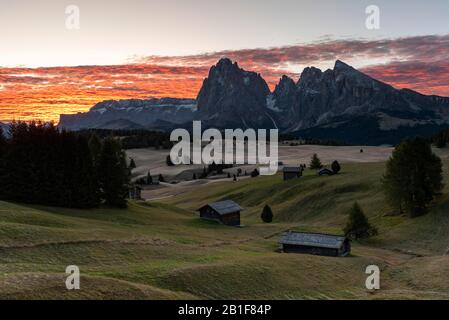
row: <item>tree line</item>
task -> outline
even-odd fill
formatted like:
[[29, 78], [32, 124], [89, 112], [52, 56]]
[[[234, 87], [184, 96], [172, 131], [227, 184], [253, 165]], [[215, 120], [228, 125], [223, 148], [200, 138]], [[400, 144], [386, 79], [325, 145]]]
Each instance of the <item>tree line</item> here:
[[79, 131], [79, 134], [84, 135], [88, 137], [94, 134], [102, 138], [111, 137], [109, 136], [119, 137], [121, 142], [122, 148], [126, 150], [131, 149], [146, 148], [153, 147], [157, 149], [171, 149], [174, 143], [170, 141], [170, 134], [166, 132], [156, 131], [150, 131], [142, 129], [130, 130], [121, 130], [99, 129], [87, 129]]
[[10, 125], [8, 139], [0, 133], [0, 199], [9, 201], [54, 206], [78, 208], [90, 208], [97, 207], [102, 203], [116, 207], [126, 207], [130, 176], [126, 161], [126, 156], [119, 141], [111, 137], [100, 139], [96, 134], [85, 135], [59, 130], [51, 123], [30, 122], [32, 123], [16, 122]]

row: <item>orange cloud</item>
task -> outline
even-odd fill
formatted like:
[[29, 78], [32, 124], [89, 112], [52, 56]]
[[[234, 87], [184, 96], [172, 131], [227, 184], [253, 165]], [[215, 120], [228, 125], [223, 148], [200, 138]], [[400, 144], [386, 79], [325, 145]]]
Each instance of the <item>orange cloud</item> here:
[[178, 97], [195, 98], [211, 65], [215, 64], [219, 58], [226, 56], [238, 62], [241, 67], [261, 73], [272, 90], [282, 75], [288, 75], [298, 80], [302, 67], [313, 65], [330, 65], [337, 59], [353, 63], [369, 75], [399, 88], [410, 88], [426, 94], [449, 95], [449, 35], [444, 36], [428, 36], [369, 41], [365, 40], [339, 40], [273, 48], [237, 50], [178, 57], [166, 57], [154, 56], [134, 58], [133, 63], [121, 65], [38, 68], [0, 68], [0, 120], [20, 119], [25, 120], [37, 119], [58, 121], [60, 113], [70, 113], [85, 112], [97, 102], [112, 99], [141, 99], [153, 97]]

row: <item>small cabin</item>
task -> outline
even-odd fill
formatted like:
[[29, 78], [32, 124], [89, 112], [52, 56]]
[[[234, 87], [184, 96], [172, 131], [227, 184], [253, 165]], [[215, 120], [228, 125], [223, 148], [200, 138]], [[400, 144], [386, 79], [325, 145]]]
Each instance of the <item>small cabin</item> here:
[[300, 178], [302, 175], [303, 170], [302, 167], [284, 167], [283, 170], [283, 179], [284, 181]]
[[242, 209], [238, 204], [231, 200], [227, 200], [225, 201], [217, 202], [208, 204], [198, 209], [201, 219], [216, 221], [222, 224], [232, 226], [240, 226], [240, 213]]
[[280, 242], [281, 250], [286, 253], [297, 253], [318, 255], [325, 256], [343, 257], [349, 255], [351, 250], [350, 240], [346, 237], [326, 234], [291, 232], [287, 232], [281, 237]]
[[326, 168], [323, 168], [319, 170], [318, 173], [319, 176], [330, 176], [334, 174], [335, 173], [331, 170]]

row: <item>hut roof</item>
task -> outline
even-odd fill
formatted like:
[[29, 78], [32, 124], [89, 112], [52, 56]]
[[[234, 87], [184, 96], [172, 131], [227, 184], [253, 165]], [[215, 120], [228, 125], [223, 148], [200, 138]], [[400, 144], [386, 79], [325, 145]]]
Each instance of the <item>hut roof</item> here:
[[243, 210], [238, 204], [231, 200], [224, 200], [226, 201], [222, 201], [208, 204], [199, 209], [201, 209], [207, 206], [211, 207], [214, 210], [221, 215], [223, 215]]
[[333, 235], [312, 233], [288, 232], [284, 233], [280, 241], [281, 244], [300, 245], [304, 246], [308, 246], [328, 248], [332, 248], [336, 249], [340, 248], [347, 239], [346, 237]]

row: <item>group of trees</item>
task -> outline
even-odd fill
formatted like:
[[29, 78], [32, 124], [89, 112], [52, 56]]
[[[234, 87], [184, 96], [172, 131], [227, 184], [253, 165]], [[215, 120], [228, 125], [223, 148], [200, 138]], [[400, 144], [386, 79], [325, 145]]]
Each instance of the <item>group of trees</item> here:
[[[405, 139], [396, 147], [386, 165], [386, 171], [382, 179], [383, 189], [386, 199], [391, 206], [401, 214], [406, 213], [411, 217], [415, 217], [427, 213], [429, 205], [441, 191], [443, 187], [442, 166], [441, 159], [432, 152], [430, 141], [424, 138], [416, 137], [418, 138]], [[348, 222], [344, 230], [346, 235], [356, 239], [368, 237], [377, 234], [377, 229], [370, 224], [359, 205], [355, 203], [350, 211]]]
[[[313, 170], [318, 170], [324, 167], [323, 166], [321, 162], [321, 161], [316, 153], [312, 155], [311, 161], [309, 167]], [[333, 161], [331, 165], [331, 169], [334, 174], [338, 174], [340, 172], [341, 168], [341, 167], [338, 161], [336, 160], [334, 161]]]
[[79, 132], [82, 135], [89, 137], [93, 135], [96, 135], [102, 139], [110, 136], [119, 137], [121, 141], [122, 148], [126, 150], [129, 149], [144, 148], [153, 147], [157, 149], [169, 149], [174, 145], [170, 140], [170, 134], [166, 132], [158, 131], [150, 131], [142, 129], [130, 130], [121, 130], [99, 129], [89, 129], [87, 130], [83, 130]]
[[449, 129], [444, 129], [446, 130], [441, 131], [432, 137], [432, 141], [435, 145], [438, 148], [442, 148], [446, 147], [446, 146], [449, 141]]
[[429, 141], [423, 138], [405, 139], [401, 144], [396, 147], [386, 166], [386, 172], [383, 178], [383, 186], [386, 197], [389, 203], [401, 213], [405, 212], [413, 217], [426, 213], [428, 205], [443, 188], [442, 175], [442, 163], [440, 158], [433, 153]]
[[100, 140], [96, 135], [88, 136], [58, 130], [53, 124], [16, 122], [10, 125], [9, 139], [5, 139], [0, 133], [0, 199], [28, 203], [65, 207], [88, 208], [96, 207], [103, 202], [109, 205], [119, 207], [125, 207], [129, 181], [129, 170], [126, 163], [126, 157], [118, 141], [110, 137]]
[[279, 142], [285, 142], [289, 143], [290, 146], [309, 145], [313, 145], [334, 146], [347, 146], [350, 145], [343, 141], [336, 140], [330, 139], [308, 138], [298, 138], [297, 136], [290, 134], [280, 134], [279, 138]]

